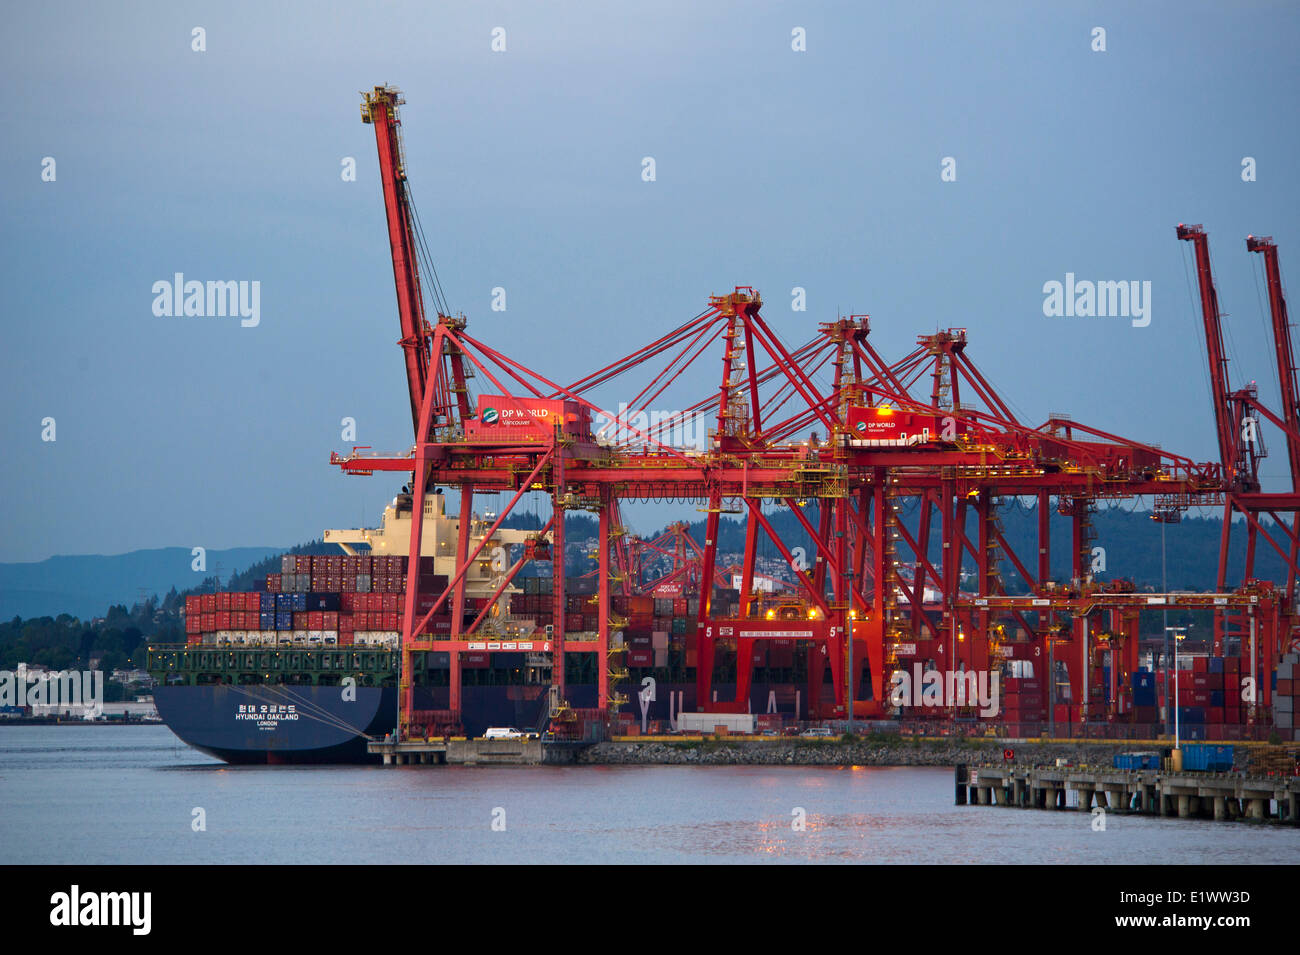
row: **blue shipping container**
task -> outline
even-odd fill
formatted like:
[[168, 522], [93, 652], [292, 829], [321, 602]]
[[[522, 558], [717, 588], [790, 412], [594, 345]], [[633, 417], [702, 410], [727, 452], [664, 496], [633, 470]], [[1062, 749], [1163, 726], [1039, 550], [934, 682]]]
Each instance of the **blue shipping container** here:
[[1113, 763], [1114, 768], [1126, 770], [1148, 770], [1160, 768], [1160, 757], [1158, 753], [1144, 752], [1146, 753], [1124, 753], [1114, 754]]
[[293, 608], [292, 601], [293, 595], [288, 593], [276, 594], [276, 609], [278, 613], [291, 612]]
[[280, 630], [293, 630], [292, 616], [292, 612], [278, 612], [276, 615], [276, 625], [275, 629]]
[[1234, 760], [1234, 747], [1230, 745], [1207, 744], [1184, 747], [1183, 760], [1184, 769], [1192, 771], [1212, 771], [1219, 772], [1232, 770]]
[[276, 609], [276, 594], [270, 593], [263, 593], [260, 597], [260, 611], [264, 614], [269, 612], [274, 613]]
[[1212, 674], [1222, 674], [1224, 671], [1224, 661], [1222, 657], [1214, 657], [1212, 656], [1208, 658], [1208, 672]]

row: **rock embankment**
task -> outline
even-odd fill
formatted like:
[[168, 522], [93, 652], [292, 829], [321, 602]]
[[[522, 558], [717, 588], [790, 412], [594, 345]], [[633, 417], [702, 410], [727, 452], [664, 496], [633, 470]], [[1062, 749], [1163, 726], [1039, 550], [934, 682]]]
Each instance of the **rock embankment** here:
[[1063, 757], [1076, 765], [1109, 766], [1115, 751], [1158, 749], [1158, 745], [1136, 742], [1128, 746], [1091, 743], [1003, 743], [998, 741], [924, 740], [887, 738], [862, 738], [855, 741], [789, 739], [738, 742], [710, 739], [667, 741], [607, 742], [594, 745], [576, 754], [578, 764], [627, 765], [800, 765], [945, 766], [1004, 762], [1004, 750], [1011, 749], [1016, 764], [1044, 764]]

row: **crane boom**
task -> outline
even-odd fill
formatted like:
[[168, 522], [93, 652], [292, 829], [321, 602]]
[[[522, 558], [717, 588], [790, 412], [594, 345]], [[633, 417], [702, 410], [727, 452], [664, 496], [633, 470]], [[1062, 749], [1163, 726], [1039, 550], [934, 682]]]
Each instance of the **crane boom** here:
[[[407, 190], [399, 130], [398, 106], [404, 102], [399, 89], [377, 85], [371, 93], [363, 93], [362, 122], [373, 125], [376, 139], [402, 337], [399, 342], [404, 352], [413, 428], [418, 433], [421, 404], [429, 376], [431, 331], [425, 320], [410, 202]], [[416, 440], [427, 437], [416, 434]]]
[[1293, 491], [1300, 491], [1300, 406], [1293, 349], [1288, 314], [1281, 281], [1277, 247], [1270, 237], [1247, 236], [1247, 250], [1264, 255], [1264, 260], [1282, 404], [1282, 415], [1288, 429], [1287, 444]]
[[1250, 459], [1238, 440], [1236, 421], [1233, 408], [1234, 396], [1230, 390], [1219, 307], [1211, 269], [1207, 235], [1201, 225], [1185, 225], [1181, 223], [1177, 227], [1177, 238], [1193, 244], [1209, 365], [1211, 395], [1214, 409], [1218, 446], [1225, 479], [1229, 487], [1254, 484]]

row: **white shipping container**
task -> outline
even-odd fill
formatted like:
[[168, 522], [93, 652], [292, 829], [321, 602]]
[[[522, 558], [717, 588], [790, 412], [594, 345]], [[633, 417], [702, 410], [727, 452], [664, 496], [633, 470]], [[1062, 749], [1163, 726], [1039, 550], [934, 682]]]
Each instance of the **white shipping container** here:
[[712, 734], [717, 726], [725, 726], [728, 733], [753, 733], [755, 724], [753, 714], [705, 713], [694, 713], [684, 712], [678, 715], [678, 730], [685, 732], [696, 732]]

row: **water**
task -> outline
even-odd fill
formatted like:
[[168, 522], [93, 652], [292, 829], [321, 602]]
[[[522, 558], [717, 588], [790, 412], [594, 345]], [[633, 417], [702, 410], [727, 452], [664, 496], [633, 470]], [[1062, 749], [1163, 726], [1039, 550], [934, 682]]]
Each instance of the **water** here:
[[[0, 730], [0, 863], [664, 863], [805, 862], [1114, 864], [1119, 863], [1300, 863], [1300, 829], [1109, 815], [1105, 832], [1094, 832], [1089, 814], [953, 806], [952, 770], [921, 768], [671, 767], [230, 767], [183, 746], [165, 727], [9, 726]], [[205, 810], [206, 832], [192, 830], [195, 807]], [[793, 831], [794, 811], [806, 812], [806, 831]], [[504, 832], [491, 827], [499, 811], [504, 810]]]

